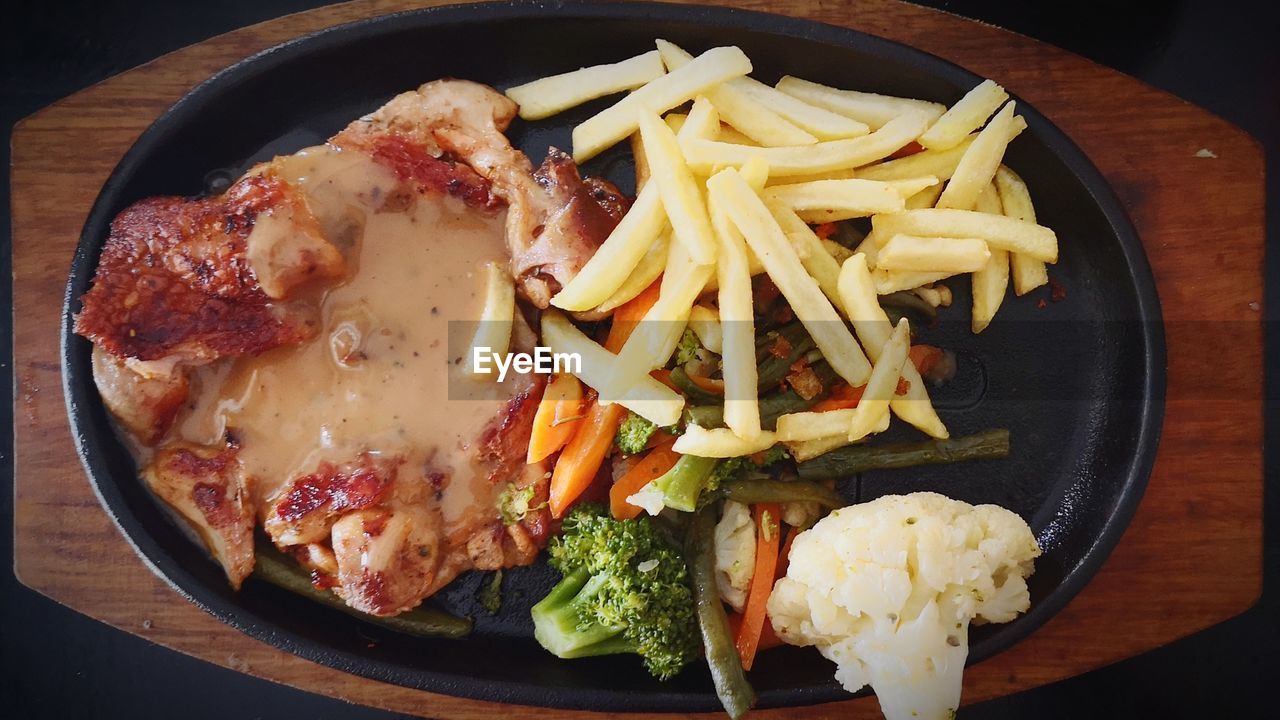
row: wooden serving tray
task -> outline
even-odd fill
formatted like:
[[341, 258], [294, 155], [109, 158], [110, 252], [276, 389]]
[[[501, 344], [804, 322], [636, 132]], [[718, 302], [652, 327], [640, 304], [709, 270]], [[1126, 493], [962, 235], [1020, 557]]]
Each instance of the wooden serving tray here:
[[[1069, 677], [1143, 652], [1232, 617], [1258, 600], [1262, 579], [1262, 344], [1263, 162], [1259, 142], [1204, 110], [1077, 56], [996, 27], [891, 0], [842, 3], [798, 0], [735, 0], [726, 4], [804, 17], [860, 30], [922, 48], [996, 80], [1040, 110], [1078, 143], [1116, 189], [1137, 227], [1154, 270], [1166, 322], [1169, 397], [1160, 448], [1145, 497], [1118, 547], [1092, 583], [1057, 616], [1021, 644], [967, 671], [964, 698], [971, 703]], [[259, 677], [348, 700], [416, 715], [455, 718], [542, 718], [548, 711], [458, 699], [379, 683], [311, 663], [249, 638], [189, 604], [148, 571], [100, 507], [75, 455], [62, 397], [59, 358], [60, 309], [67, 272], [87, 211], [109, 173], [142, 130], [172, 103], [207, 76], [261, 49], [332, 25], [440, 2], [358, 0], [261, 23], [179, 50], [64, 99], [17, 124], [12, 139], [14, 311], [16, 399], [15, 570], [22, 583], [89, 616], [182, 652]], [[874, 700], [859, 699], [808, 708], [757, 712], [760, 717], [878, 716]]]

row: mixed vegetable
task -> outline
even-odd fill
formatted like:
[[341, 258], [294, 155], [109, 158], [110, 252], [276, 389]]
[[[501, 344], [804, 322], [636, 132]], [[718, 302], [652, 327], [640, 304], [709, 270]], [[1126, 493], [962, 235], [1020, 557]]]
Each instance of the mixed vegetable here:
[[[563, 527], [548, 549], [552, 564], [564, 577], [532, 610], [538, 641], [558, 657], [575, 658], [607, 654], [638, 654], [654, 677], [667, 679], [700, 654], [706, 658], [726, 708], [735, 718], [751, 706], [754, 696], [746, 676], [761, 651], [782, 644], [769, 619], [768, 607], [776, 581], [787, 575], [789, 550], [798, 535], [832, 511], [848, 505], [837, 483], [864, 471], [1005, 457], [1009, 451], [1009, 431], [992, 430], [965, 437], [884, 444], [854, 443], [814, 453], [804, 442], [774, 442], [753, 453], [719, 458], [677, 451], [681, 439], [724, 427], [725, 396], [722, 357], [704, 344], [701, 333], [685, 330], [666, 365], [651, 375], [686, 398], [686, 409], [676, 424], [662, 427], [618, 403], [604, 404], [590, 388], [579, 394], [559, 390], [570, 376], [553, 377], [536, 417], [534, 436], [555, 439], [557, 445], [541, 444], [539, 458], [561, 453], [553, 471], [552, 508]], [[858, 407], [865, 387], [853, 387], [833, 372], [802, 323], [793, 319], [785, 299], [762, 278], [755, 280], [754, 339], [762, 430], [775, 432], [780, 418], [804, 412], [852, 411]], [[657, 296], [661, 281], [617, 310], [608, 326], [598, 328], [607, 349], [620, 349]], [[917, 343], [904, 354], [922, 376], [946, 381], [947, 352]], [[917, 302], [881, 297], [884, 308], [920, 312]], [[577, 502], [582, 496], [608, 496], [608, 506]]]
[[[1025, 184], [1001, 162], [1007, 145], [1026, 127], [1002, 87], [984, 81], [953, 106], [836, 89], [787, 76], [773, 88], [750, 78], [751, 63], [737, 47], [714, 48], [697, 57], [660, 39], [655, 53], [544, 79], [507, 91], [527, 120], [541, 118], [606, 93], [633, 92], [573, 129], [574, 155], [580, 163], [629, 136], [637, 166], [637, 199], [615, 230], [541, 315], [542, 341], [554, 350], [582, 356], [581, 387], [556, 377], [535, 419], [536, 457], [556, 459], [550, 495], [553, 516], [566, 518], [550, 557], [565, 578], [533, 611], [539, 642], [561, 657], [636, 652], [657, 678], [669, 678], [701, 650], [727, 713], [737, 719], [756, 701], [747, 676], [762, 651], [782, 643], [819, 646], [850, 691], [871, 683], [889, 717], [944, 717], [957, 707], [968, 620], [1006, 621], [1027, 606], [1025, 578], [1039, 549], [1022, 519], [996, 507], [974, 508], [936, 496], [890, 498], [850, 508], [839, 483], [862, 472], [1006, 457], [1010, 434], [1001, 428], [953, 438], [932, 404], [928, 391], [957, 372], [953, 355], [912, 338], [954, 300], [945, 277], [971, 276], [973, 332], [987, 328], [1012, 283], [1019, 295], [1046, 283], [1045, 264], [1057, 261], [1057, 236], [1036, 222]], [[929, 439], [875, 443], [895, 417]], [[964, 537], [934, 537], [947, 524], [972, 526]], [[607, 494], [608, 508], [574, 504]], [[683, 552], [662, 537], [683, 536]]]

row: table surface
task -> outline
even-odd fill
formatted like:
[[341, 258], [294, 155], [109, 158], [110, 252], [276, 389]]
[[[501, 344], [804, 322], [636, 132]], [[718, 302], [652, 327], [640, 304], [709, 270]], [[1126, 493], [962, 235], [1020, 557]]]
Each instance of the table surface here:
[[[1150, 62], [1150, 60], [1142, 61], [1144, 60], [1134, 60], [1133, 58], [1141, 55], [1144, 51], [1142, 47], [1141, 48], [1142, 43], [1137, 43], [1137, 47], [1129, 47], [1116, 50], [1116, 55], [1112, 57], [1102, 59], [1109, 59], [1112, 63], [1124, 68], [1126, 62], [1131, 62], [1138, 63], [1140, 68], [1142, 62]], [[37, 682], [32, 685], [27, 687], [27, 691], [20, 695], [24, 698], [39, 699], [38, 692], [42, 683]], [[92, 670], [89, 674], [97, 677], [101, 677], [101, 670], [98, 669], [100, 665], [81, 660], [81, 667]], [[6, 672], [4, 681], [7, 686], [12, 680], [13, 682], [14, 675], [10, 673]], [[1018, 87], [1014, 87], [1013, 89], [1032, 98], [1033, 102], [1036, 102], [1034, 96]], [[288, 692], [283, 690], [272, 689], [270, 693], [273, 693], [272, 697], [281, 697], [280, 694]], [[172, 662], [177, 663], [179, 659], [168, 654], [165, 654], [160, 656], [167, 660], [172, 658]], [[1272, 115], [1270, 116], [1271, 124], [1270, 128], [1274, 133], [1275, 126], [1274, 119], [1274, 109], [1272, 109]], [[208, 673], [213, 672], [210, 668], [197, 665], [197, 666], [201, 672]], [[229, 664], [234, 666], [236, 663], [236, 658], [228, 658], [224, 664]], [[6, 648], [5, 662], [7, 666], [10, 661], [10, 656], [8, 648]], [[190, 706], [191, 698], [184, 696], [183, 705], [186, 706]], [[1035, 693], [1031, 693], [1024, 702], [1033, 702]], [[1181, 26], [1175, 25], [1175, 30], [1170, 31], [1173, 37], [1179, 37], [1176, 28]], [[28, 636], [28, 633], [20, 631], [18, 633], [19, 638], [24, 638]], [[1266, 626], [1263, 631], [1274, 632], [1274, 628], [1271, 626]], [[1013, 18], [1010, 24], [1016, 26], [1019, 21], [1017, 18]], [[5, 596], [7, 604], [11, 594], [6, 591]], [[1182, 705], [1177, 707], [1178, 709], [1186, 710], [1186, 705]], [[190, 668], [191, 664], [184, 660], [185, 665], [183, 666]], [[43, 698], [46, 703], [50, 701], [49, 697], [46, 696]], [[1231, 52], [1234, 53], [1239, 52], [1239, 49], [1233, 48]], [[1125, 194], [1125, 188], [1120, 188], [1122, 196]], [[1274, 308], [1276, 304], [1272, 303], [1268, 303], [1268, 306]], [[8, 618], [12, 617], [9, 613], [5, 613], [4, 617]], [[31, 674], [28, 672], [23, 674], [26, 677], [31, 677]], [[240, 681], [237, 678], [237, 682], [247, 682], [245, 683], [253, 682], [248, 680]], [[78, 620], [80, 627], [84, 627], [84, 623]], [[46, 612], [52, 613], [52, 609], [45, 608]], [[1206, 606], [1213, 604], [1206, 599]], [[1243, 37], [1249, 37], [1248, 33], [1243, 33]], [[64, 673], [68, 670], [65, 666], [62, 669]], [[1158, 589], [1152, 588], [1152, 592], [1158, 592]], [[1143, 219], [1138, 218], [1140, 225]], [[261, 683], [259, 683], [253, 687], [261, 686]], [[309, 702], [320, 702], [317, 700], [312, 700]], [[202, 703], [201, 708], [207, 708]], [[153, 656], [155, 655], [154, 651], [150, 651]], [[95, 631], [102, 632], [102, 631], [95, 628]], [[47, 710], [50, 706], [46, 705], [45, 707]], [[1236, 650], [1243, 649], [1238, 647], [1237, 646]], [[152, 690], [154, 691], [157, 689], [153, 687]], [[47, 649], [44, 654], [48, 654]], [[47, 681], [43, 684], [47, 686]], [[1094, 42], [1098, 41], [1095, 37]], [[1130, 59], [1125, 60], [1126, 56]], [[68, 88], [68, 90], [75, 89], [73, 88]], [[243, 23], [235, 23], [239, 25]], [[1070, 43], [1062, 43], [1066, 45]], [[1036, 103], [1042, 105], [1044, 103]], [[36, 708], [40, 706], [32, 706]], [[1240, 633], [1237, 630], [1237, 635]], [[212, 716], [212, 711], [209, 716]], [[1086, 145], [1086, 149], [1088, 149], [1087, 144]], [[1059, 42], [1063, 42], [1060, 39]], [[1255, 611], [1256, 614], [1259, 611]], [[55, 705], [51, 707], [57, 707]], [[202, 715], [204, 713], [198, 713]]]

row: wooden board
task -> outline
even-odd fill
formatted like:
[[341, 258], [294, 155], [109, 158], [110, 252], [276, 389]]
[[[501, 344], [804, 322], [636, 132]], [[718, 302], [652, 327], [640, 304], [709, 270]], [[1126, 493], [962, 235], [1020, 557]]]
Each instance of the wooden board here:
[[[1029, 38], [947, 14], [889, 0], [843, 3], [796, 0], [737, 0], [731, 4], [843, 25], [919, 47], [994, 79], [1034, 105], [1075, 140], [1114, 186], [1139, 230], [1155, 272], [1167, 325], [1169, 400], [1160, 450], [1146, 496], [1125, 536], [1098, 576], [1065, 610], [1020, 645], [968, 671], [964, 699], [973, 702], [1052, 682], [1149, 650], [1240, 613], [1255, 602], [1261, 590], [1262, 508], [1262, 335], [1263, 167], [1261, 147], [1250, 136], [1209, 113], [1130, 78]], [[66, 274], [86, 213], [109, 172], [142, 130], [173, 101], [217, 70], [272, 44], [336, 24], [433, 3], [402, 0], [357, 0], [262, 23], [185, 48], [71, 96], [19, 123], [13, 135], [13, 197], [16, 401], [15, 570], [24, 584], [89, 616], [196, 657], [295, 687], [406, 713], [449, 718], [540, 717], [547, 711], [462, 700], [377, 683], [310, 663], [244, 636], [187, 603], [146, 570], [99, 506], [74, 453], [62, 397], [58, 356], [59, 314]], [[760, 717], [876, 716], [875, 702], [863, 699], [789, 711], [761, 712]], [[1196, 157], [1206, 147], [1218, 157]]]

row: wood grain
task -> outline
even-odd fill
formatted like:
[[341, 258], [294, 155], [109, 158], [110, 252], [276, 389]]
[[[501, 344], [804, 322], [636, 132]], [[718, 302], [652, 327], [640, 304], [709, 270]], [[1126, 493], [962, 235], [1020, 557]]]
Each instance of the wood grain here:
[[[739, 0], [728, 4], [840, 24], [910, 44], [994, 79], [1038, 108], [1079, 144], [1117, 190], [1143, 239], [1155, 273], [1167, 323], [1169, 396], [1162, 442], [1147, 493], [1124, 538], [1096, 578], [1067, 608], [1025, 642], [967, 672], [964, 700], [973, 702], [1052, 682], [1137, 654], [1236, 615], [1254, 603], [1261, 590], [1261, 321], [1263, 225], [1263, 165], [1259, 144], [1242, 131], [1188, 103], [1074, 55], [1001, 29], [890, 0], [845, 3], [816, 0]], [[61, 393], [58, 353], [59, 308], [67, 270], [87, 211], [109, 172], [142, 130], [171, 103], [214, 71], [278, 42], [335, 24], [435, 3], [398, 0], [358, 0], [261, 23], [185, 48], [71, 96], [19, 123], [13, 135], [13, 198], [16, 395], [15, 569], [23, 583], [94, 618], [191, 655], [288, 685], [405, 713], [449, 718], [540, 717], [547, 711], [467, 701], [368, 681], [302, 660], [239, 634], [186, 602], [145, 569], [101, 510], [75, 457]], [[876, 716], [875, 702], [863, 699], [796, 710], [757, 713], [777, 717]], [[1201, 147], [1214, 151], [1216, 160], [1195, 157]]]

